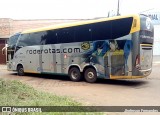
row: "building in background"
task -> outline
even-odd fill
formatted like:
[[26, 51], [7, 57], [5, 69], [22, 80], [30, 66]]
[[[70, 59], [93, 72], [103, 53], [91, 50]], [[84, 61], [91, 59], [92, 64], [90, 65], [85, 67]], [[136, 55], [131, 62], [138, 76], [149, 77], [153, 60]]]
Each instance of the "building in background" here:
[[160, 55], [160, 10], [154, 9], [153, 10], [149, 10], [145, 12], [142, 12], [147, 15], [151, 18], [152, 22], [154, 25], [154, 44], [153, 55]]

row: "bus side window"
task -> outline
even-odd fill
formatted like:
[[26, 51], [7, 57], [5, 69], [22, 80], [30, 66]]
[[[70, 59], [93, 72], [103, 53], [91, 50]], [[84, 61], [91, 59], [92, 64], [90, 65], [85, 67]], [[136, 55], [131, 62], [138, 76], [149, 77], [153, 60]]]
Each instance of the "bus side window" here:
[[48, 30], [46, 35], [43, 36], [43, 39], [46, 39], [46, 43], [44, 44], [57, 44], [57, 30]]
[[78, 42], [91, 41], [92, 41], [92, 32], [91, 25], [89, 24], [85, 25], [83, 25], [75, 27], [75, 41]]
[[133, 18], [131, 17], [129, 18], [121, 19], [113, 20], [112, 23], [112, 34], [111, 32], [112, 36], [112, 39], [115, 39], [129, 34], [132, 26], [132, 22]]
[[95, 40], [104, 40], [111, 39], [112, 35], [111, 34], [111, 23], [109, 20], [108, 22], [104, 21], [106, 22], [93, 23], [92, 26], [92, 39]]
[[75, 42], [75, 28], [73, 27], [69, 27], [71, 28], [66, 28], [65, 31], [65, 35], [66, 43], [70, 43]]
[[30, 34], [30, 38], [27, 40], [30, 42], [27, 42], [31, 45], [39, 45], [44, 44], [45, 40], [41, 39], [43, 38], [44, 35], [45, 37], [46, 32], [44, 31], [45, 32], [40, 32], [32, 33]]
[[17, 44], [18, 47], [22, 47], [30, 45], [29, 43], [30, 43], [29, 39], [30, 40], [29, 38], [30, 34], [22, 34], [22, 36], [21, 34]]
[[61, 29], [58, 30], [58, 43], [69, 43], [74, 42], [74, 28], [72, 27], [69, 28]]

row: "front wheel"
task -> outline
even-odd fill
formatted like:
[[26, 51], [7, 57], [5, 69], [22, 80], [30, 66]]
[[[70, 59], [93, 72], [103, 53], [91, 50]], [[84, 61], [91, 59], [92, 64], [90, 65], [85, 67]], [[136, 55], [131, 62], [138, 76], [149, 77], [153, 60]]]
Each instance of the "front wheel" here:
[[84, 75], [86, 81], [90, 83], [92, 83], [96, 82], [97, 78], [96, 70], [92, 68], [89, 68], [85, 70]]
[[81, 77], [81, 74], [79, 69], [75, 67], [74, 67], [70, 69], [69, 72], [69, 76], [71, 80], [76, 82], [80, 81]]
[[24, 76], [25, 72], [24, 74], [24, 69], [22, 65], [18, 65], [17, 70], [17, 74], [20, 76]]

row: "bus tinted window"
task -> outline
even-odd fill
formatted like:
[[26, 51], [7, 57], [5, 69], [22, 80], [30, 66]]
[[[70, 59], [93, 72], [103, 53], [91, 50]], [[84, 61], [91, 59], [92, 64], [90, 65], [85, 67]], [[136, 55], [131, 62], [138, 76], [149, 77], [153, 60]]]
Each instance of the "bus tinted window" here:
[[[29, 39], [29, 34], [22, 34], [19, 39], [17, 46], [22, 47], [26, 46], [32, 41], [27, 40]], [[28, 42], [29, 42], [29, 43], [28, 44]]]
[[111, 34], [111, 21], [107, 22], [101, 22], [92, 24], [92, 39], [95, 40], [104, 40], [111, 39], [112, 35]]
[[16, 35], [11, 36], [8, 41], [8, 46], [15, 46], [17, 41], [20, 34], [16, 34]]
[[112, 39], [115, 39], [123, 36], [128, 35], [128, 34], [130, 31], [132, 26], [130, 25], [132, 25], [133, 17], [129, 17], [131, 18], [127, 18], [115, 20], [112, 21], [112, 34], [111, 32], [112, 36]]
[[74, 29], [72, 26], [71, 28], [59, 29], [58, 32], [58, 43], [67, 43], [74, 42]]
[[47, 40], [46, 41], [46, 44], [57, 44], [57, 30], [51, 30], [47, 31], [47, 33], [44, 37], [43, 35], [43, 39]]
[[29, 46], [30, 45], [38, 45], [45, 44], [45, 39], [43, 39], [47, 32], [45, 31], [43, 32], [41, 32], [31, 33], [29, 38], [27, 42]]
[[88, 41], [92, 41], [91, 32], [92, 34], [91, 25], [89, 24], [85, 25], [83, 25], [75, 27], [75, 42], [79, 42]]
[[39, 32], [27, 34], [22, 34], [20, 37], [18, 44], [18, 46], [24, 46], [22, 47], [27, 46], [38, 45], [45, 44], [45, 39], [43, 39], [43, 36], [47, 35], [46, 34], [45, 30], [44, 32]]

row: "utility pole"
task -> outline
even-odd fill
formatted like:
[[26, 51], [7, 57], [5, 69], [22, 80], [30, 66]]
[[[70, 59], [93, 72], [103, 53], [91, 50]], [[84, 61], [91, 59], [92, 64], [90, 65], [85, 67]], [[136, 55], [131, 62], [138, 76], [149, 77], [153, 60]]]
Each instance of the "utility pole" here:
[[117, 16], [119, 16], [120, 15], [119, 10], [119, 0], [118, 0], [118, 4], [117, 11]]

